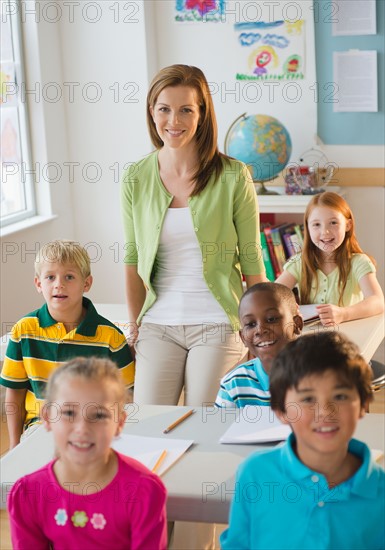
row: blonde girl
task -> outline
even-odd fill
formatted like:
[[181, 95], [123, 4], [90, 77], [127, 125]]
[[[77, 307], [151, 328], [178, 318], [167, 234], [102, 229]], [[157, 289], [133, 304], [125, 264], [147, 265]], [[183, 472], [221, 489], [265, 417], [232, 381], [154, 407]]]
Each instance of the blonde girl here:
[[47, 390], [47, 401], [43, 416], [46, 429], [52, 431], [56, 449], [56, 458], [41, 469], [18, 480], [10, 493], [8, 503], [13, 549], [35, 548], [42, 549], [96, 548], [101, 549], [165, 549], [167, 545], [165, 501], [166, 491], [160, 479], [137, 461], [122, 455], [111, 449], [112, 439], [122, 431], [126, 416], [124, 409], [125, 387], [119, 371], [111, 360], [90, 357], [74, 359], [58, 368], [49, 379]]
[[331, 192], [324, 192], [313, 197], [309, 203], [304, 216], [304, 243], [302, 252], [294, 256], [285, 264], [283, 273], [275, 281], [292, 288], [298, 284], [301, 304], [318, 304], [317, 308], [322, 324], [328, 326], [355, 319], [363, 318], [382, 313], [384, 309], [384, 299], [382, 290], [377, 280], [375, 267], [372, 261], [362, 250], [357, 241], [353, 214], [347, 202], [338, 194]]

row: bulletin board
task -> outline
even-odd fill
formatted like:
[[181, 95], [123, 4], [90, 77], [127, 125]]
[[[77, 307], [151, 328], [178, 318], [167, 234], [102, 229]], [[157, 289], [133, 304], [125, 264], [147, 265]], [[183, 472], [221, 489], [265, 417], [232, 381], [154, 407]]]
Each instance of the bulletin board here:
[[[385, 65], [384, 61], [385, 51], [385, 2], [381, 0], [376, 0], [377, 35], [332, 36], [333, 19], [339, 16], [335, 11], [335, 3], [324, 0], [314, 0], [314, 9], [317, 82], [314, 86], [314, 97], [317, 101], [317, 132], [323, 143], [331, 145], [381, 145], [385, 143], [385, 115], [384, 111], [385, 85]], [[333, 112], [333, 101], [336, 89], [333, 80], [333, 52], [344, 52], [351, 50], [376, 50], [378, 63], [378, 112]]]

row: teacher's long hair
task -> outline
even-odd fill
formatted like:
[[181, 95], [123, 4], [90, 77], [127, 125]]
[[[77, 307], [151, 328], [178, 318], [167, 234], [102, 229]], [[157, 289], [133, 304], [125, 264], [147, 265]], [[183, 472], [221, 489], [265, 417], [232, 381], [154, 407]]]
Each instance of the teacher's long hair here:
[[219, 152], [217, 144], [218, 131], [213, 102], [206, 77], [198, 67], [180, 64], [176, 64], [161, 69], [154, 78], [147, 95], [147, 124], [151, 140], [156, 149], [161, 149], [164, 144], [157, 132], [150, 109], [154, 107], [158, 97], [162, 90], [167, 87], [184, 86], [192, 88], [196, 91], [200, 108], [200, 120], [196, 134], [196, 139], [198, 151], [199, 164], [193, 176], [195, 183], [194, 189], [190, 196], [199, 195], [207, 185], [212, 174], [219, 178], [223, 170], [227, 157]]

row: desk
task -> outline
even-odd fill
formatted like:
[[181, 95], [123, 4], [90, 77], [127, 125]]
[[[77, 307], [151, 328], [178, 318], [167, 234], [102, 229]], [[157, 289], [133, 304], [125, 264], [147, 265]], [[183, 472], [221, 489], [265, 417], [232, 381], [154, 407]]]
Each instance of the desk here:
[[[351, 340], [357, 344], [362, 354], [366, 361], [370, 360], [381, 343], [385, 336], [385, 316], [381, 314], [369, 318], [356, 320], [343, 323], [332, 329], [327, 329], [322, 327], [321, 322], [304, 328], [304, 334], [313, 331], [318, 332], [326, 330], [337, 330], [344, 334]], [[120, 326], [124, 333], [125, 328], [124, 324], [127, 317], [127, 306], [124, 304], [95, 304], [97, 311], [103, 316], [114, 322], [119, 322]], [[129, 328], [127, 323], [127, 330]]]
[[[384, 338], [385, 334], [384, 321], [384, 315], [378, 315], [372, 317], [348, 322], [338, 325], [336, 329], [342, 332], [354, 342], [357, 344], [366, 361], [370, 360]], [[129, 325], [127, 319], [127, 306], [124, 304], [95, 304], [98, 313], [113, 322], [119, 323], [119, 327], [124, 333], [128, 333]], [[0, 361], [4, 360], [7, 345], [9, 337], [9, 333], [2, 336], [0, 340]], [[305, 328], [304, 332], [329, 330], [331, 329], [324, 329], [320, 323]]]
[[[234, 488], [234, 477], [237, 466], [252, 452], [258, 449], [267, 449], [264, 445], [223, 445], [218, 442], [219, 438], [242, 410], [238, 409], [232, 411], [210, 407], [196, 409], [196, 413], [166, 436], [162, 431], [189, 408], [169, 406], [143, 406], [139, 409], [135, 404], [127, 405], [128, 417], [124, 431], [130, 434], [169, 438], [193, 439], [195, 444], [162, 477], [168, 491], [167, 511], [169, 520], [178, 521], [193, 521], [215, 523], [227, 523], [230, 504]], [[33, 471], [42, 466], [51, 459], [53, 450], [52, 434], [47, 432], [41, 427], [28, 438], [2, 458], [0, 462], [1, 474], [1, 507], [4, 508], [6, 503], [6, 493], [18, 477]], [[355, 436], [364, 441], [372, 448], [384, 450], [385, 446], [384, 414], [368, 414], [360, 421]]]
[[370, 361], [384, 338], [385, 334], [384, 321], [384, 316], [383, 314], [372, 317], [346, 322], [329, 329], [323, 327], [321, 323], [317, 323], [307, 327], [305, 326], [303, 333], [320, 332], [327, 330], [338, 331], [342, 333], [358, 345], [362, 355], [366, 361]]

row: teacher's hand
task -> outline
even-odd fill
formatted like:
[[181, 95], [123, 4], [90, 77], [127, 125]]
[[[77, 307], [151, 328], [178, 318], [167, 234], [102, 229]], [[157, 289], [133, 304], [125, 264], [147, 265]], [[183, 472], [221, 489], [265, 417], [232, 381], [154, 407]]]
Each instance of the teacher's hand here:
[[139, 328], [136, 322], [131, 322], [130, 321], [128, 330], [126, 333], [126, 338], [128, 345], [132, 348], [133, 348], [135, 343], [137, 340], [139, 332]]

